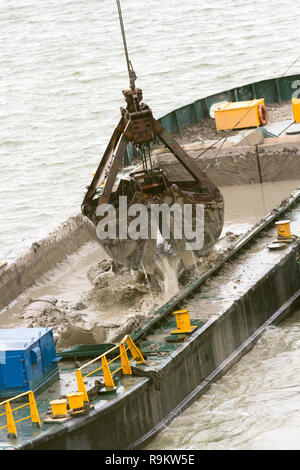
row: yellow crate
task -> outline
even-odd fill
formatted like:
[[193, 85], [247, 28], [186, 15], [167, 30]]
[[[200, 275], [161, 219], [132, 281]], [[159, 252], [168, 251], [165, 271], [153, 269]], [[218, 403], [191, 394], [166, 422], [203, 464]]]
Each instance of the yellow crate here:
[[259, 127], [260, 123], [258, 111], [258, 107], [260, 104], [264, 104], [264, 98], [247, 101], [235, 102], [231, 102], [221, 105], [220, 108], [215, 110], [215, 119], [216, 127], [217, 131], [224, 130], [228, 130], [234, 128], [240, 128]]
[[293, 98], [292, 100], [293, 112], [294, 120], [296, 123], [300, 123], [300, 99], [298, 98]]

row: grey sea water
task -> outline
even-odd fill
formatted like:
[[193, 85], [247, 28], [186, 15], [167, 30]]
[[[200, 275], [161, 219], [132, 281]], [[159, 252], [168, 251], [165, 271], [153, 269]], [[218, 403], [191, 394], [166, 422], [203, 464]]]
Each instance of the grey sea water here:
[[[119, 108], [123, 103], [121, 92], [128, 84], [115, 0], [0, 0], [0, 68], [0, 259], [10, 262], [30, 247], [31, 243], [44, 236], [69, 216], [78, 213], [83, 196], [119, 116]], [[299, 2], [288, 0], [251, 1], [235, 0], [167, 0], [123, 0], [122, 5], [130, 56], [139, 78], [137, 84], [144, 89], [145, 102], [149, 103], [157, 117], [207, 94], [257, 80], [281, 75], [297, 57]], [[287, 73], [300, 72], [299, 61]]]
[[300, 325], [300, 312], [298, 311], [280, 327], [270, 328], [259, 341], [257, 345], [218, 381], [213, 385], [209, 391], [177, 418], [149, 444], [148, 449], [180, 449], [225, 450], [233, 449], [248, 450], [299, 450], [300, 410], [300, 386], [299, 382], [300, 364], [300, 343], [299, 339]]

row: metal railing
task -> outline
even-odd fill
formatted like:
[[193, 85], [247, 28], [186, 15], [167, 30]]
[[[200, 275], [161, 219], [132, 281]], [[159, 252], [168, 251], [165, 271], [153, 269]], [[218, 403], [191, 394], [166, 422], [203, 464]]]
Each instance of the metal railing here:
[[[78, 390], [79, 392], [83, 392], [84, 401], [89, 402], [88, 396], [84, 382], [85, 379], [102, 370], [103, 372], [105, 387], [115, 387], [113, 376], [122, 369], [123, 375], [132, 375], [132, 370], [130, 364], [130, 362], [134, 360], [138, 363], [144, 363], [144, 357], [139, 349], [132, 340], [129, 335], [126, 335], [118, 346], [117, 345], [103, 354], [86, 363], [76, 370], [76, 374]], [[101, 366], [83, 375], [82, 376], [82, 371], [98, 361], [101, 361]], [[115, 370], [111, 372], [110, 365], [120, 358], [121, 366]], [[107, 356], [114, 352], [119, 349], [119, 354], [112, 359], [107, 360]], [[129, 350], [132, 357], [129, 359], [127, 352]]]
[[[35, 400], [34, 394], [32, 391], [28, 391], [16, 396], [6, 400], [0, 403], [0, 407], [5, 405], [5, 412], [0, 414], [0, 417], [6, 415], [6, 419], [7, 423], [5, 426], [0, 427], [0, 430], [7, 428], [9, 437], [17, 437], [17, 433], [16, 424], [26, 420], [30, 418], [32, 423], [37, 423], [41, 428], [41, 423]], [[30, 415], [14, 421], [13, 412], [23, 408], [29, 406], [30, 410]], [[20, 405], [15, 408], [11, 409], [11, 402], [28, 394], [29, 401], [27, 403]]]

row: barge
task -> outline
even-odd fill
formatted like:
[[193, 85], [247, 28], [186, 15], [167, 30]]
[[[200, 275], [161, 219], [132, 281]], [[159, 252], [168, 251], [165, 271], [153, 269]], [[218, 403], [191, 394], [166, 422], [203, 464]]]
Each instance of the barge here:
[[[6, 437], [7, 429], [0, 430], [1, 449], [139, 449], [199, 396], [249, 350], [269, 325], [282, 319], [293, 311], [299, 303], [300, 293], [299, 273], [300, 265], [300, 241], [296, 236], [281, 250], [269, 250], [269, 245], [276, 237], [275, 221], [289, 218], [293, 234], [300, 233], [300, 190], [297, 190], [241, 238], [216, 266], [194, 281], [152, 315], [143, 327], [124, 339], [116, 348], [126, 343], [131, 354], [129, 360], [132, 374], [125, 373], [120, 358], [113, 356], [114, 350], [107, 351], [91, 361], [79, 364], [65, 360], [60, 363], [60, 378], [44, 391], [37, 393], [35, 398], [42, 424], [42, 428], [32, 430], [30, 420], [18, 425], [18, 437]], [[78, 371], [88, 370], [84, 385], [89, 405], [81, 416], [69, 416], [64, 420], [49, 419], [49, 402], [79, 390]], [[188, 309], [192, 325], [196, 327], [188, 334], [173, 335], [176, 323], [173, 312]], [[108, 361], [113, 384], [104, 387], [102, 376], [103, 356]], [[24, 410], [19, 408], [16, 420], [22, 420]]]

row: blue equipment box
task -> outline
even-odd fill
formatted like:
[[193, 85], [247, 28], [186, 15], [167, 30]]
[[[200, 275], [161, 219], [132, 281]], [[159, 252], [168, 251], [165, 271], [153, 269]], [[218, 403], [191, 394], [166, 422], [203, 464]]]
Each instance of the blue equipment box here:
[[36, 391], [48, 383], [58, 377], [59, 370], [54, 341], [52, 328], [47, 327], [45, 328], [26, 328], [0, 329], [0, 397], [9, 397], [17, 395], [29, 390]]

